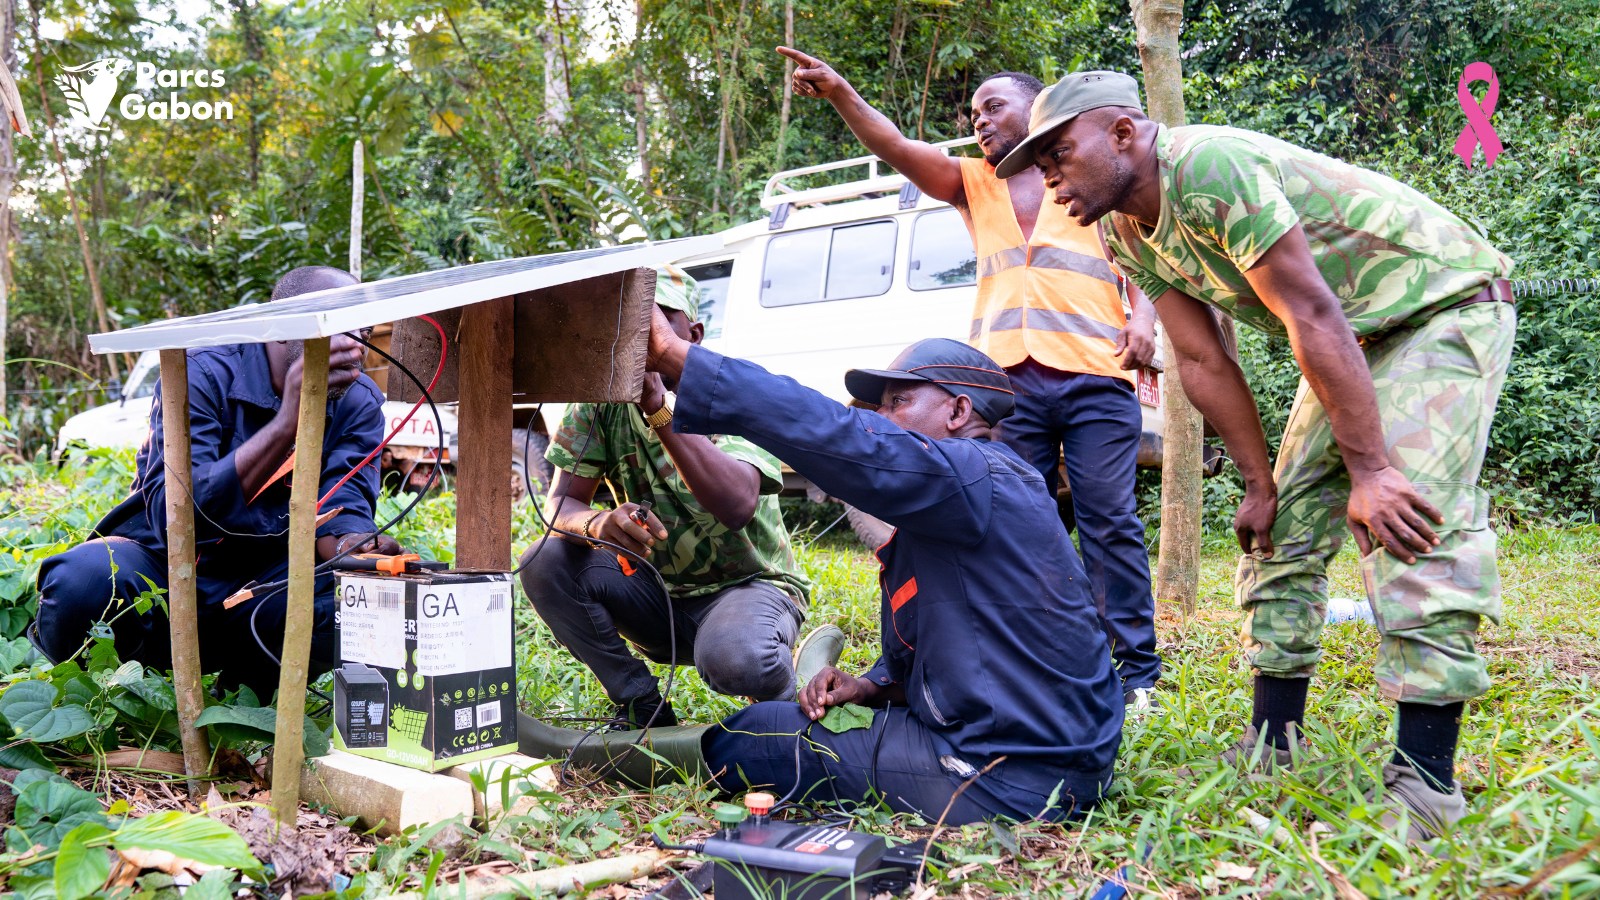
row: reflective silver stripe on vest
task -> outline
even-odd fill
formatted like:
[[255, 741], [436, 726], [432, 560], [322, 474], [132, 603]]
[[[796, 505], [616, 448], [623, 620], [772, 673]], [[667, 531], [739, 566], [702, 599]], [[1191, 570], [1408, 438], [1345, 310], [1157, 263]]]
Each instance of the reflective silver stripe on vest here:
[[986, 328], [984, 319], [973, 319], [969, 338], [976, 341], [985, 331], [992, 332], [1016, 330], [1026, 327], [1038, 331], [1047, 331], [1068, 333], [1114, 341], [1122, 329], [1080, 314], [1052, 310], [1009, 308], [1000, 311], [989, 319]]
[[978, 260], [978, 277], [983, 278], [991, 277], [1007, 269], [1025, 265], [1027, 261], [1027, 247], [1013, 247], [995, 253]]
[[1064, 248], [1036, 245], [1030, 262], [1027, 247], [1015, 247], [1000, 251], [983, 258], [978, 262], [978, 274], [980, 278], [990, 278], [1007, 269], [1027, 265], [1037, 268], [1066, 270], [1092, 277], [1114, 285], [1118, 283], [1105, 259]]
[[1035, 249], [1030, 265], [1039, 268], [1061, 269], [1080, 273], [1116, 285], [1117, 281], [1108, 264], [1103, 258], [1080, 253], [1069, 249], [1055, 247], [1043, 246]]

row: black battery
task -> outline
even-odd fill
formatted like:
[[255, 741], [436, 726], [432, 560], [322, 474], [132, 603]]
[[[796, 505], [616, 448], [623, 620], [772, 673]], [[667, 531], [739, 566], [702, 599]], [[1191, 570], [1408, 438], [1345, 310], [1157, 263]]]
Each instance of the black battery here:
[[376, 668], [360, 663], [346, 663], [335, 671], [335, 724], [345, 745], [349, 747], [370, 748], [386, 747], [388, 742], [388, 727], [387, 716], [389, 693], [387, 679]]
[[717, 861], [714, 888], [716, 900], [763, 900], [775, 897], [797, 900], [864, 900], [896, 883], [906, 883], [904, 864], [885, 861], [889, 848], [882, 837], [858, 833], [833, 825], [799, 825], [786, 822], [751, 820], [706, 839], [702, 852]]

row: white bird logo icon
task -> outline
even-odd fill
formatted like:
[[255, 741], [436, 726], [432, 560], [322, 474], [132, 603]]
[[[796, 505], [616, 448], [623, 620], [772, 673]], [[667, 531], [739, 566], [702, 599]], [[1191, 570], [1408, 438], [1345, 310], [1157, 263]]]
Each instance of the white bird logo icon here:
[[109, 57], [78, 66], [62, 67], [63, 74], [57, 75], [54, 80], [65, 96], [75, 119], [86, 127], [96, 130], [110, 130], [102, 122], [119, 86], [119, 76], [134, 67], [127, 59]]

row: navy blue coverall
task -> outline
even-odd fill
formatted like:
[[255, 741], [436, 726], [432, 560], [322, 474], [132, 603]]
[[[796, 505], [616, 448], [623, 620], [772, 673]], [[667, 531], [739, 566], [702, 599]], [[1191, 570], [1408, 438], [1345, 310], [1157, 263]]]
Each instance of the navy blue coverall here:
[[[243, 495], [233, 452], [270, 422], [280, 407], [263, 344], [244, 344], [188, 351], [191, 457], [197, 550], [196, 570], [202, 662], [205, 672], [221, 671], [229, 683], [247, 684], [265, 701], [276, 687], [278, 667], [251, 636], [251, 614], [260, 639], [277, 657], [281, 649], [286, 597], [283, 589], [225, 610], [222, 602], [247, 583], [279, 581], [287, 575], [288, 477], [272, 484], [253, 499]], [[158, 391], [149, 436], [137, 456], [135, 479], [129, 496], [97, 524], [88, 542], [43, 561], [39, 575], [38, 641], [49, 658], [64, 661], [82, 646], [97, 622], [109, 622], [119, 656], [159, 668], [171, 667], [168, 622], [158, 606], [142, 617], [123, 605], [151, 587], [167, 587], [165, 476], [162, 413]], [[329, 400], [319, 497], [383, 440], [383, 396], [364, 374], [340, 398]], [[322, 505], [322, 510], [343, 509], [317, 529], [317, 536], [371, 533], [380, 473], [375, 462], [363, 468]], [[337, 664], [333, 575], [318, 577], [311, 666], [316, 674]]]
[[777, 456], [830, 494], [896, 526], [894, 537], [879, 549], [882, 656], [867, 677], [904, 688], [908, 706], [875, 711], [871, 728], [835, 734], [809, 720], [795, 702], [753, 704], [708, 730], [702, 745], [708, 765], [727, 791], [758, 784], [798, 797], [859, 801], [880, 794], [891, 808], [937, 819], [962, 783], [1000, 759], [954, 802], [945, 821], [957, 823], [993, 818], [1059, 818], [1079, 814], [1098, 801], [1109, 784], [1123, 724], [1124, 702], [1084, 573], [1039, 473], [1002, 443], [975, 439], [934, 440], [902, 429], [875, 412], [847, 408], [791, 380], [695, 346], [679, 383], [674, 427], [684, 432], [740, 434]]

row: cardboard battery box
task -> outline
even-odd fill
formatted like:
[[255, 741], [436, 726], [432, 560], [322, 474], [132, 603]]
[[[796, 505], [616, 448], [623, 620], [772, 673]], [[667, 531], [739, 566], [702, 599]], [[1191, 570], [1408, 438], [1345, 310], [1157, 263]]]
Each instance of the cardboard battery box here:
[[391, 576], [363, 573], [339, 573], [338, 619], [341, 666], [335, 673], [334, 746], [350, 753], [431, 772], [516, 750], [516, 688], [510, 575], [499, 572], [436, 572]]

